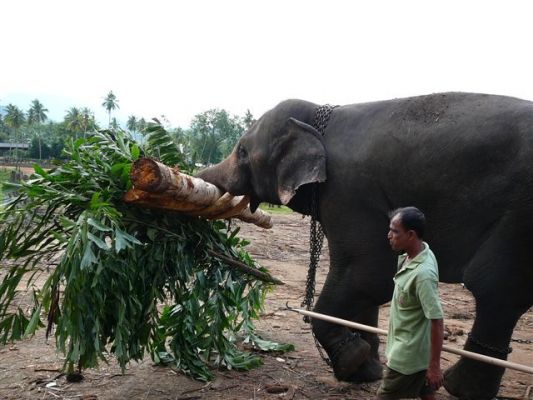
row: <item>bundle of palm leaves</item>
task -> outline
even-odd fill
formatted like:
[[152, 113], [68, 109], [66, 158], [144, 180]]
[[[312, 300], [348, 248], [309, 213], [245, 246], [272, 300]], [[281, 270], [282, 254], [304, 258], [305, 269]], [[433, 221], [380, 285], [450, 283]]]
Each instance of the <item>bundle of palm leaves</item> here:
[[[211, 222], [168, 212], [139, 208], [123, 203], [122, 196], [131, 186], [129, 175], [132, 163], [141, 156], [156, 157], [167, 165], [178, 165], [184, 172], [191, 172], [182, 155], [161, 124], [155, 123], [148, 128], [145, 142], [141, 145], [121, 131], [100, 131], [86, 139], [80, 139], [67, 145], [65, 152], [69, 160], [46, 172], [36, 164], [34, 173], [29, 180], [11, 187], [15, 196], [0, 212], [0, 341], [4, 343], [33, 335], [38, 328], [46, 326], [46, 335], [54, 333], [57, 347], [66, 355], [64, 368], [69, 372], [95, 366], [113, 354], [123, 369], [130, 360], [141, 360], [146, 352], [157, 362], [169, 363], [198, 379], [211, 379], [210, 366], [245, 369], [259, 365], [260, 359], [252, 353], [243, 351], [237, 344], [238, 337], [254, 345], [284, 351], [291, 347], [264, 342], [255, 335], [253, 321], [258, 315], [270, 284], [231, 267], [224, 257], [239, 261], [255, 269], [264, 270], [256, 265], [244, 249], [247, 242], [237, 236], [238, 229], [231, 229], [222, 221]], [[31, 292], [30, 310], [22, 307], [21, 294]]]

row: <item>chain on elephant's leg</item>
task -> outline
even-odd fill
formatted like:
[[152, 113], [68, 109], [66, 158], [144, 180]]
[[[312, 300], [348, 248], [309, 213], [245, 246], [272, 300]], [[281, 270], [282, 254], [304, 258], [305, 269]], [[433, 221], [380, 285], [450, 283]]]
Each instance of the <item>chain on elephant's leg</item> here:
[[[465, 399], [488, 400], [493, 399], [497, 395], [502, 377], [505, 371], [503, 367], [498, 367], [463, 357], [454, 365], [445, 371], [444, 388], [451, 394], [460, 399]], [[465, 345], [464, 349], [468, 351], [489, 355], [493, 357], [504, 359], [501, 354], [490, 353], [485, 350], [472, 343], [469, 339]]]
[[354, 333], [347, 330], [346, 334], [343, 339], [332, 345], [328, 352], [336, 378], [341, 381], [356, 382], [360, 382], [358, 375], [361, 368], [369, 359], [371, 352], [371, 346], [357, 334]]
[[[512, 350], [509, 345], [513, 329], [521, 313], [507, 308], [501, 304], [497, 308], [497, 313], [491, 308], [482, 306], [486, 303], [477, 300], [477, 313], [476, 320], [464, 348], [465, 350], [504, 360]], [[505, 372], [504, 368], [462, 357], [459, 361], [445, 372], [444, 388], [451, 394], [461, 399], [491, 400], [497, 395], [502, 377]]]
[[[380, 342], [378, 337], [376, 334], [365, 332], [360, 332], [361, 338], [370, 345], [370, 353], [367, 359], [360, 367], [355, 375], [349, 380], [353, 382], [370, 382], [378, 380], [382, 378], [383, 368], [379, 356], [379, 348]], [[359, 312], [357, 320], [360, 323], [371, 326], [377, 326], [379, 313], [379, 307], [375, 306], [369, 306], [369, 307]]]

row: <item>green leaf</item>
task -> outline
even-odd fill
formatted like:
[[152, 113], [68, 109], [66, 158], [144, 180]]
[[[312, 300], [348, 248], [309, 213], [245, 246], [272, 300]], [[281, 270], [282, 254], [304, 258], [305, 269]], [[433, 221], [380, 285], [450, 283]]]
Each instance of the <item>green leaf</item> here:
[[84, 251], [82, 260], [81, 261], [80, 267], [83, 268], [87, 267], [97, 262], [96, 256], [95, 256], [94, 252], [93, 252], [90, 244], [87, 244]]
[[88, 239], [101, 249], [106, 251], [110, 249], [110, 246], [109, 246], [101, 239], [89, 232], [87, 235], [88, 235]]
[[41, 324], [42, 327], [42, 324], [40, 320], [41, 306], [39, 306], [33, 313], [31, 318], [25, 330], [24, 335], [26, 338], [34, 334], [36, 330]]
[[137, 160], [139, 158], [140, 154], [140, 149], [138, 145], [134, 144], [131, 147], [131, 152], [132, 158], [133, 160]]
[[251, 340], [254, 345], [258, 348], [263, 351], [274, 351], [287, 352], [295, 350], [294, 345], [290, 344], [280, 343], [270, 341], [262, 339], [257, 336], [253, 336], [252, 340]]
[[33, 164], [33, 166], [35, 173], [43, 177], [48, 177], [48, 173], [39, 165], [37, 164]]
[[92, 218], [88, 218], [87, 221], [87, 223], [98, 230], [102, 232], [108, 232], [112, 231], [112, 228], [104, 225], [98, 221]]

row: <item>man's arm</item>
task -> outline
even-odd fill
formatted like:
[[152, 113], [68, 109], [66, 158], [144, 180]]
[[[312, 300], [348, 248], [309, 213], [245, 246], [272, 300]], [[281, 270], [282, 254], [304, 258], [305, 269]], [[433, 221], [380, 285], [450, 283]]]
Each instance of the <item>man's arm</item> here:
[[443, 319], [431, 319], [431, 352], [429, 365], [426, 378], [428, 385], [435, 390], [437, 390], [443, 385], [443, 374], [440, 367], [440, 357], [443, 343], [444, 329]]

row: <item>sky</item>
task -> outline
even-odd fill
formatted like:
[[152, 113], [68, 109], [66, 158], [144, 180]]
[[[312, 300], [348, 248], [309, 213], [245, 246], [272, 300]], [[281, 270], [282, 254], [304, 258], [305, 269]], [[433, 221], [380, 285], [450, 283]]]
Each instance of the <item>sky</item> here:
[[164, 115], [172, 126], [188, 127], [194, 116], [213, 108], [225, 109], [235, 115], [243, 115], [248, 109], [257, 118], [281, 101], [290, 98], [300, 98], [320, 104], [348, 104], [448, 91], [478, 92], [508, 95], [533, 100], [533, 2], [512, 0], [500, 1], [449, 0], [445, 1], [420, 0], [330, 0], [326, 1], [304, 0], [190, 0], [186, 1], [56, 0], [19, 0], [2, 2], [0, 22], [0, 107], [12, 103], [27, 111], [32, 99], [37, 98], [48, 108], [51, 120], [61, 121], [69, 107], [89, 107], [102, 123], [107, 123], [106, 112], [101, 104], [110, 89], [117, 95], [120, 108], [114, 115], [123, 122], [130, 114], [148, 119]]

